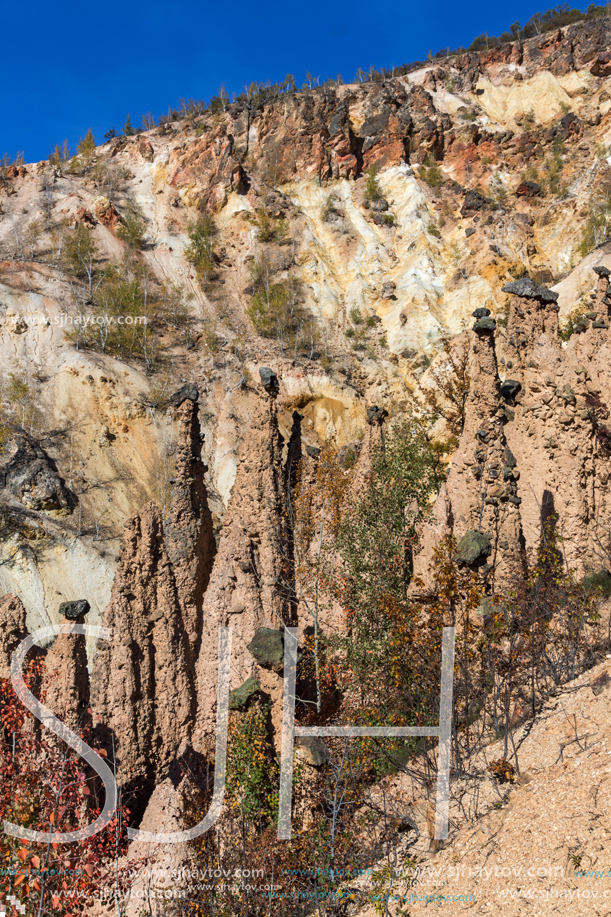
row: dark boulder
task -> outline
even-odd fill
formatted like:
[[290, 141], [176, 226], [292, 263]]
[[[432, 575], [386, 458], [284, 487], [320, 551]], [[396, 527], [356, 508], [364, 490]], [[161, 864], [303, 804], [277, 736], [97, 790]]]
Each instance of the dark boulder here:
[[255, 679], [249, 677], [241, 686], [231, 691], [229, 697], [229, 706], [230, 710], [242, 710], [246, 709], [252, 699], [261, 694], [261, 688]]
[[259, 370], [260, 379], [263, 387], [270, 396], [276, 396], [279, 391], [279, 382], [276, 373], [271, 369], [267, 367], [261, 367]]
[[65, 602], [60, 604], [58, 613], [68, 620], [76, 620], [89, 612], [90, 608], [90, 603], [85, 599]]
[[178, 408], [187, 400], [194, 402], [198, 401], [199, 393], [196, 385], [192, 383], [186, 383], [171, 396], [170, 401], [173, 407]]
[[284, 656], [284, 635], [282, 631], [265, 627], [260, 627], [256, 631], [252, 640], [247, 646], [248, 650], [260, 666], [278, 672], [283, 668]]
[[454, 556], [456, 561], [459, 565], [478, 566], [484, 563], [492, 550], [492, 545], [490, 537], [486, 534], [468, 530], [459, 542]]
[[537, 299], [544, 302], [557, 302], [558, 298], [558, 294], [536, 283], [531, 278], [523, 278], [509, 283], [502, 288], [502, 292], [512, 294], [524, 298]]
[[501, 395], [505, 398], [513, 398], [520, 391], [521, 387], [521, 383], [516, 380], [508, 379], [501, 383], [500, 388]]
[[473, 326], [473, 330], [478, 333], [486, 333], [493, 332], [496, 328], [496, 321], [492, 318], [488, 317], [484, 317], [477, 320]]

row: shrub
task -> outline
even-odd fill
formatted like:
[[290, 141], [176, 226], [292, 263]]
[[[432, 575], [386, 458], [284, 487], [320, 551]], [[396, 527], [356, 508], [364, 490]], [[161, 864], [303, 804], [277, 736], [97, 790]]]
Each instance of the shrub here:
[[578, 250], [583, 257], [595, 248], [607, 241], [611, 233], [611, 183], [607, 182], [595, 192], [590, 201], [587, 214], [582, 231], [582, 236]]
[[366, 185], [364, 194], [365, 200], [370, 201], [378, 200], [383, 198], [383, 193], [377, 179], [377, 168], [375, 163], [372, 163], [368, 169], [366, 179]]
[[434, 160], [433, 161], [428, 153], [427, 153], [424, 158], [422, 166], [419, 173], [420, 178], [432, 187], [439, 187], [443, 182], [444, 178], [442, 173]]
[[321, 219], [324, 223], [328, 220], [331, 215], [337, 213], [335, 205], [337, 201], [337, 196], [334, 194], [329, 194], [326, 199], [324, 204], [321, 210]]
[[254, 222], [257, 228], [256, 237], [258, 241], [265, 242], [280, 242], [284, 237], [288, 230], [288, 223], [285, 219], [276, 220], [263, 208], [259, 208], [256, 212], [256, 216]]
[[273, 282], [273, 269], [267, 260], [263, 258], [254, 262], [251, 268], [251, 280], [254, 290], [250, 305], [245, 312], [256, 330], [262, 337], [275, 338], [280, 342], [283, 351], [285, 346], [296, 346], [306, 318], [302, 303], [303, 293], [301, 282], [293, 277]]
[[395, 215], [391, 213], [385, 213], [383, 216], [383, 221], [385, 225], [387, 225], [391, 226], [395, 224]]
[[350, 311], [349, 316], [353, 324], [358, 325], [363, 324], [363, 319], [360, 311], [357, 306], [353, 306]]
[[559, 329], [559, 333], [561, 338], [564, 342], [568, 341], [572, 336], [578, 330], [580, 322], [579, 321], [591, 308], [590, 303], [583, 298], [566, 317]]
[[143, 237], [146, 230], [146, 222], [139, 206], [134, 199], [129, 198], [123, 216], [123, 221], [117, 230], [116, 234], [130, 249], [137, 250], [143, 249], [144, 241]]
[[214, 240], [217, 230], [213, 218], [207, 214], [201, 214], [195, 223], [189, 224], [188, 231], [189, 243], [185, 250], [185, 259], [194, 266], [197, 277], [201, 285], [205, 285], [212, 279], [215, 263]]

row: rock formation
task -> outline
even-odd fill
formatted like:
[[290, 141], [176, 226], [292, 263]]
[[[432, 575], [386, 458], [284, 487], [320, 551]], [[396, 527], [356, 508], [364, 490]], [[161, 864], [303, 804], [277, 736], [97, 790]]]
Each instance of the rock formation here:
[[26, 508], [43, 512], [63, 515], [71, 513], [77, 502], [75, 496], [67, 487], [57, 470], [55, 463], [36, 440], [25, 432], [19, 432], [12, 437], [9, 445], [0, 458], [0, 490], [21, 502]]
[[166, 544], [174, 578], [185, 631], [188, 637], [190, 655], [190, 666], [193, 667], [200, 627], [203, 599], [211, 571], [215, 550], [212, 518], [208, 505], [204, 476], [207, 469], [201, 458], [202, 439], [198, 416], [198, 391], [194, 385], [186, 385], [173, 395], [172, 401], [179, 418], [180, 426], [175, 473], [172, 488], [172, 497], [170, 519], [166, 529]]
[[10, 593], [0, 598], [0, 632], [1, 636], [0, 643], [0, 678], [7, 680], [10, 676], [10, 669], [12, 654], [27, 634], [26, 623], [26, 611], [19, 597]]
[[[87, 665], [86, 636], [79, 634], [59, 634], [46, 654], [44, 686], [46, 691], [45, 704], [64, 724], [77, 733], [90, 721], [90, 685]], [[62, 603], [59, 610], [64, 619], [63, 623], [81, 624], [85, 622], [85, 616], [90, 607], [87, 601]]]
[[[233, 626], [232, 688], [239, 687], [255, 670], [255, 663], [247, 647], [257, 629], [264, 626], [277, 629], [294, 622], [295, 614], [291, 566], [292, 562], [286, 524], [286, 498], [287, 476], [283, 459], [283, 439], [278, 428], [276, 396], [276, 383], [262, 374], [262, 382], [270, 394], [254, 411], [253, 423], [239, 459], [237, 474], [203, 608], [203, 629], [198, 668], [198, 714], [196, 746], [202, 743], [205, 735], [213, 734], [216, 700], [218, 632], [220, 627]], [[292, 440], [294, 447], [299, 438], [294, 429]], [[294, 448], [288, 451], [296, 461]]]
[[[430, 548], [444, 532], [454, 532], [459, 539], [470, 532], [481, 533], [490, 538], [490, 550], [479, 555], [475, 563], [494, 570], [497, 578], [524, 561], [526, 550], [535, 550], [545, 523], [554, 516], [570, 562], [582, 570], [609, 567], [607, 511], [610, 449], [606, 422], [611, 388], [608, 364], [610, 349], [607, 324], [607, 268], [596, 266], [597, 281], [592, 310], [575, 322], [575, 331], [564, 348], [558, 333], [557, 294], [527, 279], [507, 284], [503, 290], [511, 297], [506, 333], [481, 309], [477, 311], [472, 336], [471, 388], [467, 405], [464, 431], [448, 479], [435, 506], [436, 523], [430, 529], [418, 562], [423, 571], [431, 559]], [[497, 351], [503, 354], [497, 364]]]
[[182, 741], [189, 736], [193, 713], [193, 688], [189, 668], [190, 648], [188, 636], [183, 626], [181, 610], [171, 565], [164, 543], [161, 515], [156, 505], [151, 503], [127, 523], [110, 602], [102, 621], [112, 632], [111, 642], [101, 642], [95, 659], [92, 680], [92, 703], [99, 732], [110, 754], [114, 740], [119, 775], [123, 786], [141, 786], [151, 790], [158, 780], [166, 774]]

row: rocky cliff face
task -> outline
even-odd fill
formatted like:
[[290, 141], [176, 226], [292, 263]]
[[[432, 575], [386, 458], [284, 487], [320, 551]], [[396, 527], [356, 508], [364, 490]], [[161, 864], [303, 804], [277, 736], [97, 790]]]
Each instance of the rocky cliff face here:
[[591, 308], [564, 347], [558, 334], [558, 294], [526, 280], [508, 284], [504, 290], [512, 297], [506, 329], [496, 327], [496, 321], [484, 315], [476, 318], [471, 335], [472, 385], [467, 406], [465, 427], [447, 482], [435, 507], [437, 522], [430, 530], [419, 562], [424, 572], [431, 559], [430, 549], [443, 532], [453, 531], [459, 538], [468, 532], [483, 533], [490, 541], [473, 560], [500, 576], [523, 561], [525, 549], [535, 550], [545, 522], [555, 514], [569, 560], [579, 570], [608, 566], [606, 513], [609, 455], [606, 424], [611, 385], [606, 363], [608, 351], [607, 293], [609, 270], [597, 264], [594, 268]]
[[[78, 721], [91, 703], [95, 725], [126, 787], [139, 790], [142, 810], [157, 784], [145, 825], [163, 811], [172, 825], [181, 817], [175, 792], [162, 782], [190, 742], [198, 753], [209, 749], [216, 713], [218, 629], [233, 626], [232, 690], [253, 678], [271, 699], [275, 741], [280, 729], [282, 626], [298, 622], [293, 590], [293, 557], [284, 508], [302, 450], [308, 457], [304, 478], [313, 473], [317, 446], [332, 436], [340, 448], [364, 437], [353, 488], [362, 485], [387, 412], [397, 416], [413, 401], [445, 339], [467, 328], [471, 380], [464, 429], [416, 565], [425, 579], [435, 545], [445, 532], [457, 535], [463, 562], [485, 569], [490, 589], [536, 547], [544, 520], [556, 515], [569, 560], [581, 570], [609, 566], [608, 494], [611, 447], [610, 253], [607, 244], [581, 260], [578, 247], [600, 187], [608, 181], [611, 132], [611, 25], [602, 20], [485, 53], [464, 55], [383, 83], [340, 86], [165, 125], [135, 138], [119, 138], [97, 149], [92, 167], [29, 165], [2, 178], [0, 227], [0, 357], [28, 390], [20, 422], [8, 387], [2, 395], [13, 411], [11, 435], [0, 463], [0, 593], [11, 592], [0, 602], [0, 670], [26, 628], [59, 619], [58, 602], [88, 596], [91, 622], [111, 627], [113, 639], [96, 650], [89, 692], [83, 642], [57, 641], [47, 659], [64, 676], [52, 701]], [[157, 360], [113, 357], [96, 339], [65, 336], [75, 313], [73, 291], [87, 280], [69, 275], [59, 251], [61, 233], [78, 224], [96, 241], [99, 266], [127, 255], [117, 230], [128, 214], [131, 198], [141, 209], [146, 223], [139, 262], [159, 286], [174, 287], [187, 316], [178, 333], [169, 319], [155, 327]], [[252, 320], [255, 274], [264, 265], [267, 283], [299, 291], [300, 324], [293, 336], [258, 334]], [[202, 285], [186, 255], [189, 228], [203, 209], [216, 220], [212, 274]], [[560, 333], [568, 314], [582, 305], [568, 342]], [[26, 245], [33, 220], [41, 220], [37, 240]], [[102, 307], [92, 292], [86, 307], [97, 317]]]
[[[496, 312], [507, 303], [502, 288], [525, 270], [545, 286], [557, 286], [561, 321], [589, 290], [588, 265], [579, 263], [578, 245], [598, 188], [607, 181], [611, 75], [607, 71], [608, 22], [602, 19], [490, 51], [458, 56], [387, 81], [326, 87], [258, 104], [237, 103], [218, 113], [167, 124], [132, 138], [118, 138], [98, 148], [90, 166], [34, 164], [5, 171], [1, 189], [0, 353], [10, 372], [29, 387], [26, 427], [45, 433], [43, 451], [5, 481], [3, 495], [37, 536], [23, 539], [14, 531], [1, 548], [10, 561], [0, 568], [1, 588], [22, 595], [31, 625], [57, 619], [51, 597], [78, 598], [85, 577], [94, 622], [107, 606], [124, 523], [149, 499], [167, 502], [179, 421], [157, 409], [160, 389], [173, 390], [190, 378], [198, 383], [207, 406], [199, 413], [207, 471], [206, 486], [215, 527], [221, 526], [235, 477], [239, 447], [250, 424], [250, 383], [261, 363], [272, 365], [281, 378], [278, 423], [288, 441], [295, 409], [303, 415], [303, 444], [315, 446], [332, 434], [341, 446], [361, 438], [367, 403], [403, 411], [446, 337], [467, 327], [475, 307]], [[97, 246], [96, 269], [126, 253], [116, 233], [129, 211], [129, 197], [141, 208], [146, 223], [141, 261], [158, 281], [178, 287], [188, 318], [188, 332], [173, 333], [171, 321], [155, 332], [158, 373], [147, 376], [146, 361], [128, 363], [104, 353], [104, 331], [89, 334], [90, 347], [66, 337], [79, 313], [73, 295], [79, 284], [62, 263], [61, 226], [83, 225]], [[299, 289], [303, 316], [295, 341], [258, 336], [247, 313], [253, 302], [253, 264], [267, 263], [272, 281]], [[204, 290], [184, 252], [200, 206], [216, 220], [213, 269]], [[367, 199], [367, 169], [378, 168], [374, 198]], [[102, 306], [89, 296], [85, 311], [96, 320]], [[258, 222], [263, 211], [273, 230], [265, 241]], [[197, 574], [200, 592], [209, 570], [205, 563]], [[201, 500], [194, 482], [186, 502]], [[192, 611], [198, 599], [184, 597]]]

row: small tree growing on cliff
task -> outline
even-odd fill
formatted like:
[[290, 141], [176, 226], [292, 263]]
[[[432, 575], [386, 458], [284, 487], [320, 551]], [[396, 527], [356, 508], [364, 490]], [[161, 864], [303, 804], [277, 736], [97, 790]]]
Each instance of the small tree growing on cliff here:
[[141, 209], [137, 202], [132, 198], [128, 198], [127, 204], [124, 211], [122, 224], [118, 228], [116, 234], [130, 249], [139, 250], [144, 246], [144, 234], [146, 230], [146, 222]]
[[188, 231], [189, 243], [185, 250], [185, 257], [194, 267], [197, 278], [202, 286], [206, 285], [212, 278], [214, 272], [215, 262], [214, 241], [217, 231], [214, 220], [208, 213], [202, 213], [194, 223], [189, 224]]
[[452, 445], [456, 445], [464, 427], [466, 407], [470, 386], [470, 381], [468, 369], [469, 357], [468, 343], [464, 340], [458, 343], [447, 341], [437, 361], [428, 374], [428, 384], [422, 395], [422, 402], [432, 417], [443, 417], [453, 441]]
[[375, 163], [372, 163], [368, 169], [366, 179], [366, 185], [364, 195], [366, 201], [375, 201], [380, 199], [383, 197], [383, 193], [377, 178], [377, 168]]

